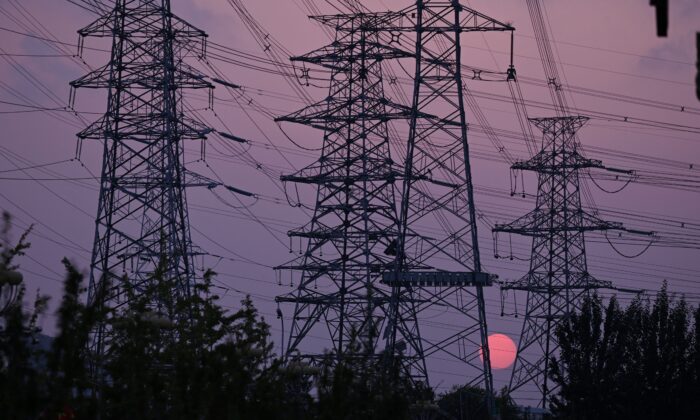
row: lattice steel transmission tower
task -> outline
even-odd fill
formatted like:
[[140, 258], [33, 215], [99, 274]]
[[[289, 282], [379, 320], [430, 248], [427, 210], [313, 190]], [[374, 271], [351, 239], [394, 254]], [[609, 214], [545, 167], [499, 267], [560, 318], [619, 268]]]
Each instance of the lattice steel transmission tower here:
[[[363, 13], [320, 18], [338, 30], [334, 44], [295, 60], [324, 65], [332, 71], [332, 84], [327, 100], [278, 120], [298, 122], [325, 130], [323, 155], [319, 162], [284, 180], [319, 185], [315, 215], [308, 227], [289, 234], [309, 238], [309, 244], [297, 263], [277, 268], [303, 270], [301, 283], [294, 294], [277, 299], [296, 304], [288, 351], [288, 357], [318, 322], [323, 321], [337, 354], [355, 337], [361, 337], [367, 354], [376, 354], [378, 332], [383, 330], [384, 350], [416, 380], [428, 383], [427, 357], [437, 353], [453, 358], [468, 384], [485, 388], [489, 410], [492, 406], [492, 378], [488, 356], [487, 333], [483, 288], [490, 285], [496, 276], [483, 272], [479, 255], [463, 93], [460, 35], [465, 32], [511, 31], [515, 28], [453, 2], [419, 0], [416, 5], [395, 13]], [[401, 107], [383, 98], [383, 91], [368, 88], [381, 85], [380, 62], [390, 58], [411, 58], [416, 64], [411, 108]], [[390, 161], [385, 121], [396, 118], [410, 121], [403, 168]], [[358, 143], [359, 139], [367, 138], [372, 129], [379, 141]], [[401, 179], [402, 193], [395, 197], [392, 184]], [[327, 244], [335, 253], [321, 257], [320, 249]], [[423, 322], [432, 329], [420, 331], [421, 316], [433, 318]], [[457, 327], [445, 329], [435, 323], [436, 318]], [[371, 162], [369, 151], [379, 154]], [[312, 359], [320, 355], [300, 355]]]
[[[108, 64], [71, 83], [72, 88], [107, 89], [107, 113], [78, 134], [80, 146], [83, 139], [102, 140], [104, 147], [95, 237], [91, 263], [91, 273], [87, 301], [117, 311], [127, 303], [123, 288], [125, 275], [139, 292], [154, 282], [155, 273], [175, 284], [172, 293], [173, 299], [193, 295], [197, 275], [193, 259], [194, 254], [190, 233], [185, 187], [195, 185], [211, 185], [210, 181], [186, 171], [184, 165], [184, 142], [203, 139], [211, 130], [185, 114], [182, 93], [186, 89], [209, 89], [213, 88], [186, 60], [204, 56], [206, 49], [206, 34], [171, 13], [170, 0], [117, 0], [111, 10], [80, 31], [80, 53], [86, 37], [112, 38], [111, 57]], [[90, 344], [95, 366], [99, 370], [100, 360], [109, 344], [110, 331], [107, 324], [100, 324], [93, 333]], [[152, 302], [154, 312], [164, 310], [161, 302]], [[96, 292], [105, 287], [106, 295]], [[71, 89], [71, 104], [75, 98]], [[173, 319], [179, 323], [187, 320]]]
[[[321, 156], [318, 161], [292, 175], [282, 176], [283, 181], [317, 186], [317, 196], [313, 216], [309, 224], [288, 233], [291, 238], [301, 238], [307, 241], [305, 249], [298, 258], [275, 269], [301, 271], [301, 277], [295, 292], [276, 298], [278, 302], [294, 303], [294, 311], [286, 354], [287, 358], [301, 358], [313, 363], [324, 357], [322, 345], [337, 359], [352, 357], [376, 357], [380, 330], [384, 322], [388, 292], [379, 282], [382, 272], [387, 271], [393, 262], [393, 242], [398, 235], [398, 217], [395, 202], [394, 184], [401, 174], [392, 158], [389, 145], [388, 120], [405, 119], [410, 115], [410, 108], [393, 103], [384, 96], [382, 61], [410, 55], [388, 43], [380, 42], [378, 28], [383, 20], [390, 19], [391, 13], [383, 14], [354, 14], [330, 16], [317, 16], [312, 19], [337, 30], [332, 44], [291, 60], [321, 66], [330, 71], [330, 87], [327, 99], [276, 120], [304, 124], [324, 131]], [[323, 343], [304, 344], [311, 335], [324, 339]]]
[[517, 281], [505, 283], [501, 290], [527, 290], [527, 304], [521, 336], [509, 388], [511, 392], [531, 383], [535, 385], [541, 397], [538, 405], [545, 409], [548, 397], [554, 390], [548, 382], [547, 374], [551, 357], [556, 355], [559, 347], [554, 335], [554, 330], [569, 314], [580, 309], [584, 296], [595, 288], [613, 288], [612, 282], [596, 280], [588, 271], [585, 244], [585, 233], [590, 231], [613, 230], [625, 230], [621, 224], [602, 220], [582, 208], [579, 180], [580, 171], [595, 168], [606, 169], [600, 160], [587, 159], [581, 155], [576, 133], [589, 118], [581, 116], [567, 116], [529, 120], [543, 132], [542, 150], [529, 160], [514, 163], [511, 169], [536, 172], [538, 176], [538, 190], [535, 210], [508, 224], [497, 224], [492, 231], [518, 234], [533, 237], [529, 272]]
[[[410, 22], [387, 30], [411, 32], [415, 37], [415, 68], [412, 107], [404, 171], [396, 257], [392, 269], [383, 275], [384, 282], [393, 288], [390, 321], [386, 334], [388, 350], [397, 354], [404, 347], [420, 355], [421, 361], [436, 353], [457, 363], [449, 364], [452, 372], [461, 374], [467, 385], [481, 387], [486, 391], [486, 408], [490, 414], [493, 410], [493, 389], [488, 346], [484, 291], [496, 276], [482, 271], [477, 234], [477, 226], [467, 132], [462, 71], [461, 34], [471, 32], [512, 32], [514, 28], [452, 1], [420, 0], [403, 14]], [[443, 325], [435, 324], [436, 313]]]

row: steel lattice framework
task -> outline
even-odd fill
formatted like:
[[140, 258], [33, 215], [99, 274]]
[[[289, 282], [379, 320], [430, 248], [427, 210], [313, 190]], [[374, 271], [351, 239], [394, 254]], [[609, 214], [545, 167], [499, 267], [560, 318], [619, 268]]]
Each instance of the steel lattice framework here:
[[570, 314], [580, 309], [584, 296], [595, 288], [614, 288], [610, 282], [597, 280], [588, 273], [585, 244], [585, 232], [624, 229], [621, 224], [605, 221], [583, 210], [580, 195], [579, 174], [581, 170], [594, 168], [605, 169], [601, 161], [584, 158], [580, 153], [576, 134], [589, 118], [581, 116], [568, 116], [529, 120], [543, 132], [542, 150], [527, 161], [517, 162], [512, 165], [512, 169], [537, 172], [538, 176], [538, 190], [535, 209], [513, 222], [495, 226], [493, 231], [519, 234], [532, 237], [532, 248], [529, 272], [517, 281], [505, 283], [502, 290], [523, 290], [528, 292], [526, 311], [516, 358], [509, 387], [511, 392], [531, 383], [536, 386], [541, 397], [538, 406], [545, 408], [549, 396], [555, 391], [548, 382], [547, 374], [551, 358], [557, 354], [558, 344], [554, 335], [555, 328]]
[[301, 279], [296, 290], [288, 295], [278, 297], [276, 301], [293, 303], [295, 307], [286, 352], [287, 357], [301, 357], [313, 363], [323, 356], [322, 349], [311, 351], [300, 347], [310, 333], [323, 337], [335, 358], [376, 356], [379, 332], [386, 317], [387, 288], [379, 284], [380, 275], [392, 265], [398, 222], [394, 184], [401, 174], [391, 156], [389, 145], [388, 120], [405, 119], [410, 115], [410, 108], [396, 104], [385, 98], [381, 61], [389, 59], [407, 57], [408, 53], [381, 42], [377, 27], [391, 17], [392, 13], [318, 16], [314, 19], [337, 30], [335, 40], [332, 44], [291, 60], [323, 66], [331, 71], [330, 86], [327, 99], [276, 120], [307, 125], [324, 131], [321, 157], [316, 162], [292, 175], [281, 177], [283, 181], [314, 185], [318, 191], [312, 220], [303, 227], [289, 232], [289, 236], [307, 239], [306, 249], [298, 258], [276, 269], [301, 271]]
[[[418, 381], [428, 382], [426, 358], [437, 353], [449, 356], [468, 369], [461, 372], [469, 385], [485, 388], [488, 408], [492, 409], [492, 379], [488, 355], [487, 334], [483, 288], [490, 285], [494, 276], [481, 271], [464, 105], [460, 35], [465, 32], [514, 31], [512, 27], [451, 1], [417, 1], [416, 5], [396, 13], [372, 14], [365, 13], [318, 18], [338, 30], [333, 45], [296, 59], [326, 66], [332, 70], [331, 90], [327, 100], [279, 120], [299, 122], [325, 130], [323, 155], [318, 163], [285, 180], [319, 184], [315, 214], [309, 227], [289, 234], [309, 238], [309, 244], [299, 263], [279, 267], [303, 270], [301, 283], [294, 295], [277, 299], [296, 303], [288, 354], [293, 352], [315, 324], [323, 319], [336, 354], [359, 336], [366, 354], [376, 354], [378, 332], [382, 330], [387, 354], [400, 361], [406, 373]], [[381, 87], [381, 60], [410, 57], [415, 61], [413, 97], [409, 109], [384, 99], [382, 90], [369, 90], [370, 86]], [[409, 132], [403, 168], [398, 168], [390, 159], [385, 122], [396, 117], [409, 119]], [[435, 309], [445, 313], [441, 319], [458, 326], [441, 335], [436, 328], [422, 334], [419, 327], [422, 316], [434, 318]], [[320, 249], [328, 243], [335, 253], [321, 258]], [[393, 181], [402, 180], [401, 195], [394, 196]], [[378, 143], [360, 141], [371, 137], [369, 129], [376, 130]], [[325, 289], [321, 293], [312, 288], [323, 278]], [[368, 160], [371, 150], [378, 152], [378, 160]]]
[[[459, 370], [467, 384], [485, 389], [487, 410], [493, 410], [492, 394], [493, 390], [487, 338], [487, 328], [483, 288], [491, 285], [495, 276], [483, 272], [480, 260], [464, 100], [464, 82], [462, 78], [461, 34], [469, 32], [510, 31], [514, 28], [452, 1], [419, 1], [404, 14], [411, 19], [410, 26], [387, 28], [391, 31], [409, 31], [415, 34], [415, 69], [412, 108], [401, 198], [400, 225], [395, 263], [391, 271], [384, 274], [384, 282], [393, 287], [390, 322], [387, 332], [387, 348], [397, 354], [404, 346], [421, 355], [422, 360], [436, 353], [456, 361], [465, 368]], [[417, 322], [429, 326], [431, 321], [421, 321], [437, 311], [445, 311], [441, 319], [456, 327], [446, 331], [435, 328], [419, 329], [413, 318], [417, 313]]]
[[[206, 49], [206, 34], [171, 13], [170, 0], [117, 0], [113, 9], [80, 31], [80, 49], [86, 37], [106, 37], [112, 40], [111, 57], [109, 63], [72, 82], [72, 88], [107, 89], [107, 113], [77, 135], [81, 139], [95, 139], [104, 141], [104, 148], [95, 236], [87, 301], [117, 311], [127, 303], [122, 285], [125, 275], [139, 291], [154, 281], [155, 273], [174, 283], [173, 298], [191, 296], [198, 275], [194, 265], [185, 191], [186, 186], [211, 184], [202, 177], [186, 172], [184, 165], [184, 141], [204, 139], [211, 130], [184, 114], [183, 89], [212, 89], [211, 85], [193, 68], [184, 62], [190, 58], [202, 58]], [[109, 328], [103, 323], [93, 332], [90, 351], [99, 360], [109, 346]], [[160, 310], [160, 302], [153, 302], [153, 310]], [[96, 292], [102, 288], [106, 294]]]

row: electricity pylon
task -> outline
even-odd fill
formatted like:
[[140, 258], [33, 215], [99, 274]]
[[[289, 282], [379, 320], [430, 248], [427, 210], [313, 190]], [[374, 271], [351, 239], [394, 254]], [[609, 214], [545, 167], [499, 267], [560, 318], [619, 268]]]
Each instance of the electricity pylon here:
[[[380, 41], [376, 26], [390, 14], [355, 14], [312, 17], [317, 21], [337, 30], [333, 44], [299, 57], [292, 57], [292, 61], [323, 66], [330, 71], [330, 88], [326, 99], [277, 120], [302, 124], [324, 131], [321, 156], [316, 162], [292, 175], [282, 176], [282, 181], [317, 186], [317, 197], [312, 218], [307, 225], [289, 232], [290, 239], [299, 238], [307, 241], [304, 251], [289, 263], [275, 268], [302, 272], [296, 291], [276, 298], [277, 302], [294, 303], [294, 310], [286, 353], [287, 358], [301, 358], [312, 364], [324, 357], [322, 345], [338, 360], [351, 357], [376, 357], [379, 332], [386, 317], [387, 289], [380, 284], [381, 274], [393, 264], [394, 241], [398, 234], [394, 184], [401, 174], [392, 158], [389, 145], [388, 120], [407, 119], [411, 109], [394, 103], [384, 97], [382, 60], [409, 56], [406, 52]], [[310, 337], [324, 339], [323, 343], [306, 343]]]
[[[389, 325], [386, 331], [387, 350], [400, 357], [401, 353], [418, 354], [417, 362], [436, 354], [451, 360], [450, 370], [461, 375], [466, 385], [484, 388], [486, 398], [485, 411], [493, 413], [493, 388], [488, 346], [484, 291], [497, 276], [484, 272], [481, 264], [477, 235], [477, 225], [467, 131], [462, 73], [461, 34], [471, 32], [511, 32], [514, 28], [453, 1], [420, 0], [404, 13], [408, 23], [386, 29], [390, 32], [412, 32], [415, 37], [415, 68], [412, 105], [404, 171], [399, 222], [400, 230], [396, 243], [396, 257], [392, 269], [383, 275], [384, 282], [392, 287]], [[440, 321], [448, 323], [450, 328], [435, 323], [435, 314], [440, 314]], [[421, 366], [417, 364], [411, 370], [420, 372]]]
[[[112, 39], [111, 56], [109, 63], [72, 82], [72, 88], [107, 89], [107, 113], [78, 134], [79, 146], [85, 138], [103, 141], [104, 146], [95, 236], [91, 262], [91, 273], [88, 291], [88, 303], [115, 311], [115, 317], [128, 301], [123, 289], [125, 276], [138, 293], [154, 282], [156, 277], [166, 279], [175, 285], [171, 291], [173, 299], [192, 296], [197, 276], [190, 232], [185, 187], [197, 185], [211, 186], [211, 181], [186, 171], [184, 165], [184, 142], [203, 139], [212, 130], [185, 115], [182, 95], [184, 89], [212, 89], [211, 85], [195, 70], [184, 62], [191, 58], [201, 58], [206, 50], [206, 34], [171, 13], [170, 0], [117, 0], [111, 10], [80, 31], [80, 50], [86, 37], [106, 37]], [[107, 323], [102, 323], [92, 333], [89, 350], [93, 358], [93, 369], [99, 369], [105, 349], [109, 347], [110, 331]], [[152, 302], [153, 311], [165, 311], [161, 302]], [[71, 89], [71, 104], [75, 93]], [[187, 322], [176, 318], [173, 322]]]
[[590, 231], [627, 230], [621, 224], [602, 220], [582, 208], [579, 180], [579, 171], [593, 168], [608, 169], [598, 160], [587, 159], [580, 154], [580, 145], [576, 138], [576, 132], [589, 119], [582, 116], [566, 116], [529, 120], [543, 132], [542, 149], [528, 161], [517, 162], [512, 165], [513, 170], [532, 171], [538, 173], [538, 189], [535, 210], [508, 224], [497, 224], [492, 231], [518, 234], [533, 237], [529, 272], [517, 281], [504, 283], [502, 290], [527, 290], [527, 305], [520, 339], [509, 387], [511, 392], [529, 384], [536, 386], [540, 399], [538, 405], [545, 409], [548, 398], [555, 390], [548, 381], [549, 362], [557, 353], [559, 347], [554, 333], [557, 326], [570, 314], [580, 309], [585, 295], [596, 288], [613, 288], [612, 282], [595, 279], [588, 271], [585, 244], [585, 233]]
[[[325, 65], [333, 72], [330, 93], [326, 100], [279, 120], [302, 123], [325, 130], [323, 155], [319, 162], [284, 180], [317, 184], [319, 190], [314, 217], [308, 229], [290, 232], [291, 236], [309, 237], [309, 244], [297, 263], [277, 268], [302, 270], [301, 283], [294, 294], [277, 299], [296, 303], [287, 354], [291, 354], [321, 320], [337, 352], [359, 335], [368, 354], [375, 346], [382, 316], [388, 319], [384, 331], [385, 351], [401, 362], [405, 372], [417, 380], [427, 382], [426, 357], [436, 354], [446, 355], [459, 364], [467, 384], [485, 388], [488, 409], [492, 409], [492, 382], [489, 358], [483, 288], [490, 285], [495, 276], [482, 271], [479, 255], [461, 71], [461, 34], [465, 32], [514, 31], [512, 27], [451, 1], [419, 1], [412, 7], [396, 13], [343, 15], [321, 20], [333, 24], [339, 33], [332, 45], [296, 60]], [[410, 108], [397, 106], [366, 87], [381, 86], [380, 77], [373, 83], [370, 65], [380, 69], [379, 61], [407, 57], [415, 60], [413, 99]], [[380, 160], [356, 169], [355, 165], [368, 160], [365, 150], [356, 147], [369, 128], [380, 129], [382, 157], [387, 160], [389, 149], [383, 122], [395, 118], [408, 118], [410, 125], [403, 169]], [[436, 319], [433, 311], [445, 312], [440, 319], [456, 326], [453, 330], [438, 327], [422, 333], [419, 328], [420, 315]], [[393, 214], [396, 200], [389, 184], [402, 179], [399, 215]], [[400, 45], [403, 34], [416, 38], [411, 48], [392, 48], [393, 43]], [[368, 232], [362, 220], [379, 216], [379, 221], [371, 221], [377, 232]], [[362, 197], [380, 199], [381, 205], [362, 204]], [[320, 249], [327, 243], [335, 253], [321, 257]], [[377, 183], [369, 193], [366, 182], [357, 185], [360, 178]], [[325, 286], [320, 292], [313, 288], [322, 278]], [[366, 211], [376, 205], [387, 212]], [[388, 291], [378, 286], [379, 276]], [[376, 317], [372, 315], [376, 309], [383, 315]], [[314, 355], [300, 354], [312, 359]]]

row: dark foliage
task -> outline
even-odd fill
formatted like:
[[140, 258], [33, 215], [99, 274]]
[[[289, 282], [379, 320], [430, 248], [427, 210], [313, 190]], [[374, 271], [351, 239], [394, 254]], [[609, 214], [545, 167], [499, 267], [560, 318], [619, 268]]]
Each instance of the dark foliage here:
[[364, 357], [358, 348], [353, 350], [352, 345], [350, 351], [339, 361], [330, 353], [327, 358], [327, 362], [323, 365], [317, 382], [318, 398], [318, 418], [323, 420], [340, 419], [360, 419], [364, 420], [385, 419], [408, 419], [415, 410], [414, 403], [432, 398], [431, 391], [401, 375], [398, 364], [388, 364], [381, 354], [373, 359]]
[[[473, 419], [489, 419], [484, 403], [485, 391], [482, 389], [470, 386], [454, 386], [451, 390], [439, 396], [437, 403], [442, 413], [449, 418], [453, 418], [458, 420]], [[498, 415], [501, 420], [510, 420], [519, 418], [517, 408], [513, 400], [508, 396], [506, 387], [495, 397], [496, 410]]]
[[[19, 284], [16, 295], [17, 299], [13, 301], [0, 303], [3, 310], [0, 313], [0, 411], [6, 419], [19, 419], [32, 418], [35, 414], [35, 407], [43, 403], [41, 396], [36, 390], [41, 388], [43, 383], [38, 367], [41, 363], [36, 344], [38, 333], [37, 320], [45, 312], [48, 298], [37, 294], [33, 308], [28, 311], [23, 307], [26, 290], [23, 284]], [[18, 269], [13, 259], [22, 255], [30, 245], [26, 240], [31, 229], [23, 234], [16, 245], [12, 245], [9, 236], [11, 221], [9, 214], [3, 212], [3, 225], [0, 229], [0, 272]], [[8, 298], [8, 293], [4, 289], [2, 298]]]
[[560, 418], [582, 419], [597, 418], [695, 418], [700, 409], [700, 372], [698, 368], [700, 331], [698, 324], [700, 309], [691, 310], [684, 300], [674, 301], [669, 298], [665, 284], [653, 303], [637, 298], [624, 310], [613, 297], [606, 307], [599, 297], [586, 299], [581, 313], [574, 315], [558, 329], [557, 335], [561, 348], [559, 359], [553, 361], [550, 376], [560, 387], [559, 395], [553, 398], [551, 406], [553, 414]]
[[[47, 297], [38, 297], [33, 311], [25, 311], [22, 305], [23, 289], [18, 304], [2, 314], [0, 325], [0, 410], [7, 419], [92, 419], [99, 416], [104, 419], [315, 419], [354, 419], [407, 418], [410, 405], [416, 400], [413, 385], [394, 371], [386, 371], [378, 360], [371, 362], [328, 364], [315, 372], [286, 365], [273, 354], [269, 328], [249, 299], [245, 297], [237, 311], [230, 313], [218, 304], [219, 297], [211, 291], [215, 273], [209, 271], [192, 296], [173, 298], [174, 282], [157, 269], [147, 285], [135, 285], [126, 277], [121, 282], [129, 304], [116, 312], [85, 304], [84, 276], [64, 259], [66, 274], [62, 299], [56, 313], [57, 333], [50, 345], [43, 349], [34, 344], [38, 333], [37, 318], [46, 311]], [[99, 324], [110, 330], [110, 343], [97, 379], [89, 369], [93, 362], [87, 350], [92, 335]], [[11, 259], [29, 247], [24, 235], [16, 247], [3, 243], [2, 266], [16, 268]]]
[[[247, 297], [233, 313], [222, 308], [214, 291], [215, 272], [208, 272], [192, 296], [173, 298], [174, 283], [157, 269], [147, 285], [135, 285], [126, 277], [122, 282], [129, 304], [117, 312], [85, 304], [84, 276], [64, 259], [66, 274], [62, 299], [56, 313], [57, 333], [49, 346], [38, 346], [38, 320], [46, 311], [48, 297], [37, 295], [33, 306], [25, 310], [23, 285], [19, 289], [19, 300], [0, 315], [0, 411], [3, 419], [94, 419], [99, 413], [102, 419], [348, 419], [403, 419], [421, 417], [456, 419], [486, 419], [482, 390], [466, 386], [456, 387], [435, 399], [432, 391], [417, 385], [381, 357], [367, 358], [358, 344], [341, 357], [330, 353], [318, 367], [284, 362], [274, 355], [268, 326]], [[614, 298], [606, 306], [598, 296], [587, 299], [580, 314], [575, 314], [556, 331], [562, 351], [548, 375], [561, 389], [551, 402], [552, 415], [559, 418], [694, 418], [700, 410], [700, 311], [691, 309], [683, 300], [673, 301], [664, 287], [653, 302], [637, 299], [623, 309]], [[109, 349], [98, 380], [90, 371], [91, 361], [87, 348], [97, 325], [105, 325], [111, 332]], [[29, 247], [26, 232], [15, 246], [10, 245], [8, 234], [9, 219], [6, 215], [0, 246], [2, 269], [19, 269], [13, 261]], [[504, 420], [519, 418], [516, 407], [503, 390], [496, 400], [499, 417]], [[96, 290], [97, 302], [105, 290]]]

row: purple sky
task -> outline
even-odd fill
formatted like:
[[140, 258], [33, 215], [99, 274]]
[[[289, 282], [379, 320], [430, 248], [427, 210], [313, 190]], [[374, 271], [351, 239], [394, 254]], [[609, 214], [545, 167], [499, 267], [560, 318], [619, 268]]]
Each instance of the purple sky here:
[[[589, 270], [597, 277], [623, 286], [656, 290], [665, 277], [672, 292], [687, 293], [691, 302], [700, 301], [697, 275], [700, 271], [700, 188], [700, 118], [680, 110], [682, 106], [700, 108], [694, 93], [694, 32], [700, 29], [700, 7], [695, 0], [672, 0], [668, 40], [655, 37], [654, 12], [646, 0], [588, 1], [544, 1], [565, 84], [598, 92], [591, 96], [573, 92], [567, 97], [575, 108], [693, 127], [689, 130], [647, 127], [610, 119], [593, 118], [579, 134], [589, 157], [601, 159], [610, 166], [666, 173], [695, 181], [692, 191], [632, 184], [618, 194], [606, 194], [587, 182], [603, 218], [624, 222], [627, 227], [662, 232], [661, 238], [687, 236], [696, 249], [654, 246], [638, 259], [619, 257], [600, 234], [589, 235]], [[242, 201], [267, 227], [255, 222], [231, 194], [222, 195], [228, 206], [206, 191], [188, 191], [193, 239], [201, 249], [228, 259], [206, 258], [204, 263], [220, 273], [219, 280], [230, 288], [222, 302], [233, 309], [244, 293], [252, 293], [255, 302], [273, 326], [274, 339], [279, 338], [279, 324], [274, 315], [273, 296], [288, 292], [289, 286], [278, 286], [270, 266], [283, 263], [289, 258], [285, 231], [308, 221], [309, 215], [287, 205], [276, 179], [315, 160], [314, 154], [296, 148], [268, 117], [251, 110], [247, 116], [233, 101], [241, 98], [217, 87], [215, 110], [222, 124], [210, 110], [201, 114], [217, 128], [253, 140], [247, 155], [241, 147], [230, 152], [219, 140], [211, 139], [206, 164], [197, 161], [200, 149], [193, 144], [188, 147], [188, 168], [210, 177], [214, 171], [230, 184], [261, 195], [260, 201]], [[60, 257], [67, 256], [83, 269], [88, 269], [97, 201], [97, 182], [89, 180], [70, 182], [50, 179], [60, 177], [83, 178], [100, 172], [101, 144], [85, 142], [81, 163], [73, 160], [38, 169], [4, 172], [24, 167], [73, 158], [76, 134], [84, 124], [64, 112], [61, 121], [44, 112], [6, 113], [23, 109], [0, 102], [0, 207], [16, 215], [16, 235], [30, 223], [36, 223], [29, 255], [21, 260], [30, 291], [38, 289], [57, 298], [61, 284]], [[68, 99], [68, 83], [87, 71], [69, 57], [20, 57], [3, 55], [0, 61], [0, 101], [27, 104], [29, 100], [46, 107], [64, 107]], [[532, 209], [533, 200], [509, 196], [509, 168], [486, 137], [471, 134], [477, 207], [492, 222], [507, 222]], [[0, 27], [26, 33], [47, 30], [60, 41], [75, 44], [76, 30], [90, 23], [95, 16], [64, 1], [34, 0], [1, 0]], [[331, 42], [315, 23], [308, 20], [302, 1], [244, 1], [253, 16], [293, 54], [302, 54]], [[210, 40], [260, 57], [264, 54], [226, 0], [172, 0], [174, 12], [210, 34]], [[510, 22], [516, 27], [516, 66], [519, 76], [543, 80], [543, 73], [524, 0], [473, 0], [465, 4], [497, 19]], [[304, 106], [281, 77], [212, 60], [230, 80], [245, 86], [245, 97], [281, 116]], [[507, 39], [504, 35], [465, 35], [463, 63], [503, 71], [507, 65]], [[484, 265], [503, 279], [515, 279], [527, 271], [527, 262], [494, 259], [489, 224], [479, 225]], [[54, 51], [38, 40], [1, 30], [0, 53], [54, 55]], [[512, 103], [476, 98], [492, 127], [519, 131]], [[487, 296], [490, 331], [505, 333], [517, 341], [521, 320], [500, 316], [499, 293], [495, 287]], [[106, 110], [103, 94], [79, 91], [75, 107], [90, 121]], [[319, 147], [321, 132], [285, 124], [284, 130], [303, 146]], [[637, 105], [601, 97], [601, 91], [676, 105], [676, 109]], [[470, 82], [471, 90], [508, 96], [508, 88], [504, 83]], [[522, 82], [526, 100], [550, 102], [545, 88]], [[363, 2], [374, 11], [407, 7], [408, 0], [379, 0]], [[529, 157], [523, 141], [502, 138], [509, 152], [521, 159]], [[519, 258], [529, 257], [529, 240], [513, 237], [514, 255]], [[84, 57], [93, 68], [107, 63], [108, 54], [92, 50]], [[495, 387], [505, 386], [510, 370], [495, 371]], [[551, 111], [528, 106], [530, 116], [551, 116]], [[323, 89], [308, 87], [306, 92], [316, 100], [325, 97]], [[526, 176], [526, 192], [535, 194], [535, 176]], [[432, 384], [449, 385], [459, 379], [444, 375]], [[642, 247], [619, 244], [619, 250], [632, 255]], [[43, 86], [29, 81], [18, 65], [40, 80]], [[52, 315], [42, 321], [47, 332], [54, 330]], [[250, 156], [264, 166], [265, 174], [243, 156]], [[105, 48], [107, 43], [91, 40], [87, 46]], [[189, 102], [200, 109], [206, 104], [196, 97]], [[604, 188], [617, 189], [620, 183], [603, 182]], [[331, 11], [326, 2], [316, 1], [323, 12]], [[313, 200], [312, 191], [304, 191], [301, 199]], [[524, 296], [518, 296], [519, 312], [524, 311]], [[501, 237], [501, 254], [507, 246], [507, 237]], [[63, 46], [72, 53], [75, 47]]]

